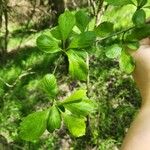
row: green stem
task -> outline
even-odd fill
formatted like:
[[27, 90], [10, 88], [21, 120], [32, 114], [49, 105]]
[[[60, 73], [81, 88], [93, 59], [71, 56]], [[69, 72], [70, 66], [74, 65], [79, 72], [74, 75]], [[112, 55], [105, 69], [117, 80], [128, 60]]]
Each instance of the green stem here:
[[62, 57], [62, 53], [57, 60], [57, 63], [56, 63], [52, 74], [55, 74], [58, 67], [60, 61]]
[[90, 81], [89, 70], [89, 56], [87, 52], [86, 64], [87, 64], [88, 71], [86, 84], [87, 90], [87, 96], [89, 96], [89, 85]]
[[108, 39], [121, 34], [125, 32], [127, 32], [135, 28], [135, 26], [134, 26], [132, 27], [131, 27], [127, 29], [120, 31], [110, 35], [99, 40], [97, 40], [97, 42], [101, 42]]
[[[85, 140], [87, 144], [90, 140], [91, 136], [90, 120], [89, 114], [86, 118], [87, 118], [86, 125], [86, 134], [85, 138], [87, 138]], [[89, 98], [90, 85], [90, 81], [89, 68], [89, 56], [87, 52], [86, 65], [87, 63], [88, 72], [86, 84], [87, 90], [87, 95]]]
[[66, 46], [65, 45], [66, 41], [64, 39], [62, 42], [62, 45], [63, 43], [62, 47], [65, 52]]

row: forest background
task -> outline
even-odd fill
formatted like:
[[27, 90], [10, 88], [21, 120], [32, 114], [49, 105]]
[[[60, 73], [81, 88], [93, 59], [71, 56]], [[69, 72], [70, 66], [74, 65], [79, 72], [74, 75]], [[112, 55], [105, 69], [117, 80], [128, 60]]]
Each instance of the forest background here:
[[[137, 8], [133, 5], [123, 5], [115, 6], [103, 1], [95, 0], [12, 0], [0, 0], [0, 83], [0, 150], [18, 150], [22, 149], [27, 150], [79, 150], [118, 150], [134, 116], [136, 115], [141, 102], [141, 98], [138, 90], [133, 80], [131, 75], [126, 73], [119, 68], [118, 59], [107, 58], [105, 52], [105, 48], [110, 41], [113, 42], [120, 36], [118, 34], [110, 39], [106, 39], [103, 46], [98, 42], [95, 47], [91, 50], [89, 59], [90, 63], [90, 67], [89, 75], [90, 79], [89, 84], [89, 97], [96, 102], [98, 106], [97, 110], [92, 114], [90, 114], [90, 135], [77, 138], [71, 136], [67, 129], [63, 127], [59, 130], [52, 133], [45, 132], [40, 139], [35, 142], [29, 142], [22, 140], [18, 137], [18, 128], [23, 117], [37, 110], [41, 110], [52, 104], [39, 87], [39, 82], [42, 77], [48, 73], [51, 73], [57, 60], [57, 55], [46, 54], [39, 50], [36, 44], [36, 39], [42, 34], [46, 32], [51, 28], [57, 25], [59, 15], [66, 10], [69, 10], [73, 12], [80, 10], [85, 11], [91, 19], [90, 26], [97, 26], [104, 21], [108, 21], [114, 24], [115, 33], [118, 33], [133, 26], [132, 17]], [[73, 80], [68, 74], [67, 63], [59, 63], [56, 75], [58, 82], [60, 99], [62, 99], [73, 91], [81, 86], [85, 86], [84, 82]], [[150, 16], [150, 1], [147, 2], [147, 8], [144, 8], [147, 18]]]

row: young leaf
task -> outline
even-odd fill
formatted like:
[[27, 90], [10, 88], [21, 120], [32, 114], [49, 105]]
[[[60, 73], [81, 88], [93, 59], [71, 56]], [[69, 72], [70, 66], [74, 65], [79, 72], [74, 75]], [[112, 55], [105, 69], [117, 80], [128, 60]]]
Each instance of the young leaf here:
[[69, 104], [64, 104], [63, 106], [73, 114], [77, 115], [78, 116], [86, 116], [91, 113], [95, 111], [96, 107], [96, 103], [95, 105], [94, 101], [90, 100], [86, 98], [85, 100], [83, 97], [83, 100], [81, 102]]
[[97, 36], [102, 37], [104, 37], [108, 35], [113, 32], [113, 23], [109, 22], [104, 22], [102, 23], [94, 29], [95, 32]]
[[137, 10], [134, 14], [132, 18], [133, 23], [138, 27], [140, 27], [144, 25], [146, 21], [146, 14], [144, 10], [142, 9], [138, 9], [140, 10]]
[[121, 55], [122, 48], [117, 44], [115, 44], [106, 48], [106, 56], [109, 58], [116, 58]]
[[48, 111], [42, 111], [40, 112], [36, 112], [31, 114], [24, 118], [20, 125], [20, 130], [19, 135], [21, 138], [22, 139], [28, 141], [32, 141], [36, 140], [43, 134], [46, 129], [47, 118], [48, 116]]
[[55, 76], [52, 74], [49, 74], [45, 75], [42, 79], [40, 83], [41, 83], [41, 87], [50, 97], [55, 98], [56, 94], [57, 96], [58, 91], [57, 82]]
[[86, 119], [82, 117], [78, 117], [71, 114], [64, 113], [63, 116], [64, 120], [64, 124], [66, 125], [70, 132], [73, 136], [78, 137], [85, 135], [86, 127], [85, 120]]
[[60, 113], [57, 107], [56, 106], [52, 106], [50, 109], [49, 116], [47, 122], [47, 129], [49, 132], [53, 132], [55, 129], [59, 129], [61, 126], [61, 118]]
[[59, 104], [61, 105], [75, 103], [82, 101], [82, 99], [83, 99], [87, 98], [86, 93], [88, 91], [84, 90], [80, 89], [81, 90], [78, 90], [74, 92], [68, 97]]
[[109, 2], [107, 3], [115, 6], [120, 6], [129, 4], [133, 4], [132, 0], [106, 0], [104, 1]]
[[73, 79], [76, 79], [86, 81], [87, 76], [88, 72], [88, 68], [86, 63], [82, 57], [78, 55], [75, 51], [71, 50], [67, 51], [67, 54], [69, 62], [69, 72]]
[[82, 10], [78, 11], [75, 15], [76, 19], [76, 26], [81, 30], [79, 31], [84, 32], [90, 20], [89, 16], [83, 11]]
[[94, 41], [95, 41], [96, 37], [94, 32], [90, 31], [86, 31], [88, 32], [84, 32], [74, 37], [69, 46], [69, 48], [84, 48], [92, 46]]
[[58, 26], [61, 33], [62, 39], [64, 41], [68, 38], [76, 22], [75, 17], [71, 12], [67, 11], [65, 12], [59, 16], [58, 23], [60, 24]]
[[122, 71], [124, 71], [129, 74], [133, 72], [135, 68], [135, 65], [132, 57], [123, 50], [121, 54], [120, 60], [119, 61], [119, 65]]
[[47, 35], [43, 35], [45, 34], [42, 35], [38, 37], [36, 42], [38, 47], [39, 47], [39, 49], [46, 53], [55, 53], [62, 50], [61, 49], [59, 46], [60, 41], [57, 40]]

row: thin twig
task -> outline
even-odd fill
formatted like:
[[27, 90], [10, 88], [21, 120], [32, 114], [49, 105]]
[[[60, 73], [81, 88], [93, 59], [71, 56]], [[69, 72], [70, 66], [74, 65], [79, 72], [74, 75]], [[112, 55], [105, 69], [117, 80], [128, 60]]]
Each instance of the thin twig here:
[[96, 14], [96, 26], [98, 26], [99, 25], [101, 21], [101, 17], [103, 13], [103, 6], [104, 0], [100, 0], [99, 3]]
[[90, 4], [92, 8], [93, 14], [95, 17], [96, 13], [96, 9], [95, 2], [93, 0], [89, 0]]
[[[98, 43], [113, 37], [119, 35], [123, 33], [125, 33], [131, 30], [136, 28], [136, 26], [131, 26], [133, 27], [130, 27], [127, 29], [120, 31], [117, 32], [106, 37], [102, 38], [101, 39], [96, 41], [97, 43], [98, 41]], [[150, 20], [149, 18], [146, 22], [146, 24], [150, 24]]]
[[7, 87], [12, 88], [15, 86], [16, 86], [17, 82], [23, 78], [24, 77], [28, 75], [35, 74], [35, 72], [28, 72], [32, 69], [30, 67], [28, 70], [17, 77], [17, 79], [12, 83], [14, 84], [10, 84], [4, 81], [4, 79], [0, 77], [0, 81], [2, 81]]
[[89, 70], [89, 56], [87, 52], [86, 62], [88, 71], [86, 84], [87, 90], [87, 96], [89, 96], [89, 85], [90, 81]]

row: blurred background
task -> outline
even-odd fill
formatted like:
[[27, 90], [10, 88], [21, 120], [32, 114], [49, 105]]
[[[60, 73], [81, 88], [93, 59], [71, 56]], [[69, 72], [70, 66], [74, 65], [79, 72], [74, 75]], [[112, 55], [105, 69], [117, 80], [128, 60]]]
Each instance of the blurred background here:
[[[0, 150], [118, 150], [122, 142], [124, 136], [133, 118], [137, 112], [140, 106], [141, 98], [139, 93], [131, 76], [124, 73], [119, 69], [118, 61], [106, 58], [103, 47], [98, 44], [91, 55], [90, 60], [90, 97], [96, 101], [98, 105], [98, 109], [95, 114], [91, 114], [90, 119], [91, 134], [87, 137], [75, 138], [69, 135], [65, 128], [62, 129], [52, 134], [46, 132], [39, 140], [34, 143], [26, 142], [18, 138], [18, 128], [21, 118], [36, 110], [40, 110], [46, 108], [51, 104], [49, 100], [43, 92], [38, 87], [39, 80], [47, 73], [51, 73], [54, 67], [55, 60], [58, 56], [54, 55], [48, 55], [38, 50], [36, 46], [36, 38], [41, 34], [57, 24], [58, 16], [67, 9], [73, 11], [83, 9], [87, 12], [92, 19], [95, 17], [93, 10], [92, 0], [11, 0], [0, 0]], [[131, 18], [136, 9], [136, 7], [129, 5], [118, 7], [111, 6], [104, 2], [100, 22], [107, 21], [114, 22], [116, 31], [120, 31], [129, 27], [132, 26]], [[66, 64], [62, 63], [58, 68], [59, 71], [56, 74], [60, 90], [60, 98], [64, 97], [75, 88], [81, 86], [85, 86], [84, 83], [72, 81], [68, 74]], [[150, 17], [150, 9], [146, 9], [147, 17]]]

